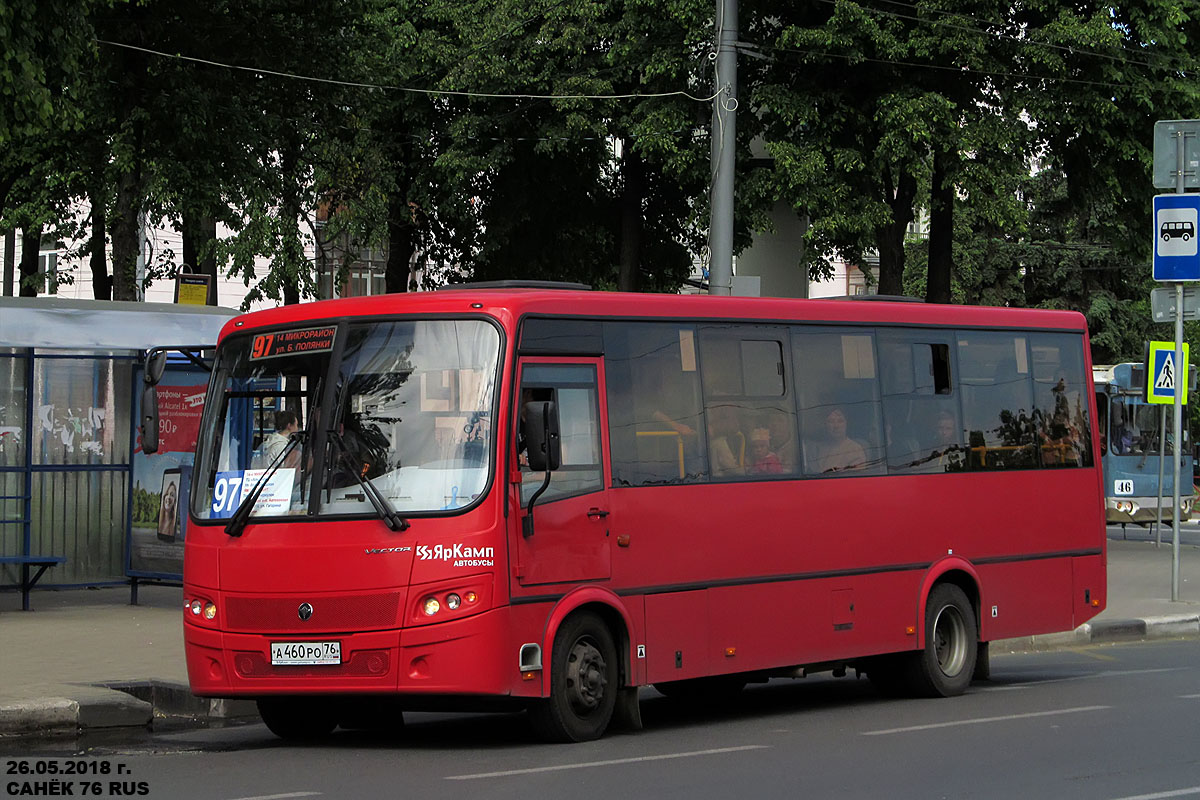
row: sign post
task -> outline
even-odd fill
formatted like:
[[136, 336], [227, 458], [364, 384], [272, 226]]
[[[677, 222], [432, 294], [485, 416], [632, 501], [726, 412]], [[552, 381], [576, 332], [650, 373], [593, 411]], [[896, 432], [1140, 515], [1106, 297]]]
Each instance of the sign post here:
[[[1200, 225], [1200, 194], [1186, 194], [1189, 184], [1195, 187], [1200, 167], [1200, 160], [1194, 152], [1200, 130], [1200, 120], [1173, 120], [1156, 122], [1154, 142], [1154, 184], [1163, 188], [1169, 187], [1168, 178], [1174, 177], [1175, 195], [1155, 195], [1153, 202], [1153, 276], [1155, 281], [1173, 281], [1175, 289], [1175, 344], [1173, 362], [1175, 370], [1173, 393], [1175, 445], [1173, 449], [1173, 544], [1171, 601], [1179, 601], [1180, 569], [1179, 511], [1180, 507], [1180, 467], [1178, 455], [1182, 438], [1182, 400], [1187, 373], [1183, 342], [1184, 302], [1184, 281], [1200, 281], [1200, 250], [1197, 246], [1197, 230]], [[1161, 377], [1148, 372], [1147, 389]], [[1167, 169], [1173, 143], [1175, 170]]]

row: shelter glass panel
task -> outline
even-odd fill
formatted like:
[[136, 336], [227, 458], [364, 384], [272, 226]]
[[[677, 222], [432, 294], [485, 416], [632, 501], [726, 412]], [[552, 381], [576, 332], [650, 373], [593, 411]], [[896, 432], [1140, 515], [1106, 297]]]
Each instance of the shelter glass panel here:
[[133, 360], [118, 358], [62, 358], [37, 356], [34, 361], [33, 391], [34, 463], [42, 465], [101, 465], [128, 464], [130, 455], [131, 391], [133, 376]]

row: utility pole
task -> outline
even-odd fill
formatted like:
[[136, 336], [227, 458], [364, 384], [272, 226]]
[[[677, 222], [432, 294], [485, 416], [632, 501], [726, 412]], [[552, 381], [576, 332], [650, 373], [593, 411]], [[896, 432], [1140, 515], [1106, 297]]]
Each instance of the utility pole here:
[[712, 178], [709, 244], [710, 258], [709, 295], [731, 295], [732, 270], [734, 178], [736, 143], [737, 78], [736, 45], [738, 32], [737, 19], [737, 0], [716, 0], [716, 67], [714, 87], [712, 135]]

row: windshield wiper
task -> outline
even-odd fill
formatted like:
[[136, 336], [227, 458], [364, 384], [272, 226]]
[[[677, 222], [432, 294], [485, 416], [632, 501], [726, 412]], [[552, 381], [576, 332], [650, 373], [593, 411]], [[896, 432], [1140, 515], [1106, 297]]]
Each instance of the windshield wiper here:
[[335, 431], [327, 431], [330, 441], [334, 443], [338, 451], [337, 461], [343, 461], [371, 504], [390, 530], [401, 532], [407, 530], [411, 524], [397, 512], [369, 478], [364, 478], [362, 474], [363, 462], [355, 466], [349, 456], [349, 451], [341, 434]]
[[231, 517], [224, 530], [229, 536], [238, 537], [242, 534], [257, 501], [266, 487], [269, 480], [282, 464], [294, 447], [304, 439], [306, 434], [302, 432], [295, 432], [290, 434], [288, 443], [267, 468], [252, 491], [239, 505]]

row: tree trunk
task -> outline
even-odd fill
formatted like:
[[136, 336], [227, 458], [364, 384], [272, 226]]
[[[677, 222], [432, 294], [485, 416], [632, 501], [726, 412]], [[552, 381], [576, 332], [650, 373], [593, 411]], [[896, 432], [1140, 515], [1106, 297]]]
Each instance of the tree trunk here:
[[191, 266], [195, 273], [211, 276], [207, 301], [207, 305], [217, 305], [217, 265], [215, 252], [213, 248], [216, 238], [216, 222], [215, 218], [185, 213], [182, 222], [182, 242], [184, 262]]
[[39, 284], [43, 283], [38, 279], [40, 247], [43, 228], [40, 224], [36, 226], [22, 229], [22, 254], [20, 264], [20, 282], [19, 295], [23, 297], [37, 297], [39, 290]]
[[643, 230], [643, 214], [642, 207], [645, 190], [644, 166], [640, 157], [629, 146], [629, 141], [625, 139], [622, 163], [623, 185], [621, 199], [621, 236], [618, 287], [620, 291], [633, 292], [638, 291], [640, 280], [640, 259]]
[[906, 259], [904, 245], [908, 226], [914, 219], [914, 204], [917, 188], [916, 177], [909, 171], [905, 170], [900, 173], [899, 181], [893, 187], [890, 173], [885, 176], [886, 201], [891, 210], [891, 222], [877, 228], [875, 232], [876, 244], [880, 260], [880, 269], [878, 293], [882, 295], [898, 296], [903, 294], [903, 277]]
[[406, 292], [410, 290], [411, 260], [417, 245], [416, 239], [417, 229], [413, 218], [414, 214], [407, 201], [407, 192], [401, 189], [397, 189], [390, 192], [388, 206], [388, 257], [385, 269], [385, 288], [387, 293], [397, 293]]
[[300, 146], [298, 142], [290, 141], [284, 145], [281, 160], [283, 187], [281, 209], [284, 233], [282, 245], [284, 250], [283, 273], [280, 283], [284, 305], [299, 304], [301, 297], [300, 285], [301, 271], [308, 268], [300, 237], [299, 222], [301, 215], [299, 180]]
[[93, 298], [99, 300], [112, 300], [113, 283], [107, 267], [106, 240], [106, 223], [105, 204], [98, 187], [93, 187], [89, 194], [91, 206], [91, 217], [92, 235], [88, 247], [93, 286]]
[[15, 230], [10, 229], [4, 232], [3, 257], [3, 286], [2, 290], [3, 296], [13, 296], [15, 279]]
[[954, 152], [950, 150], [937, 150], [934, 155], [932, 175], [930, 212], [930, 226], [926, 301], [932, 303], [951, 303], [951, 282], [953, 255], [953, 230], [954, 184], [949, 172]]
[[139, 299], [136, 270], [141, 236], [140, 223], [140, 182], [132, 170], [121, 173], [117, 183], [117, 190], [113, 216], [110, 220], [112, 245], [112, 299], [120, 301], [135, 301]]

